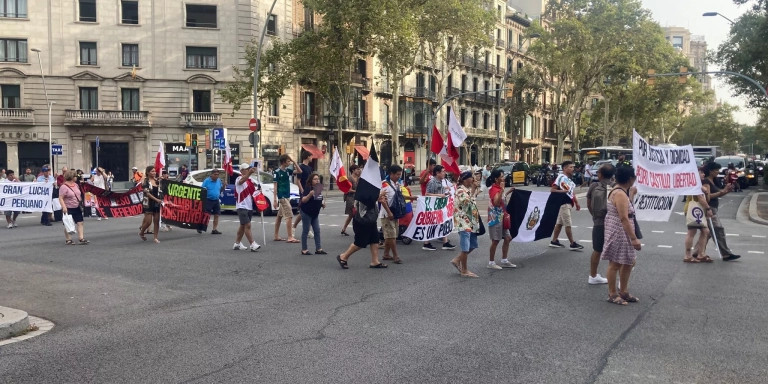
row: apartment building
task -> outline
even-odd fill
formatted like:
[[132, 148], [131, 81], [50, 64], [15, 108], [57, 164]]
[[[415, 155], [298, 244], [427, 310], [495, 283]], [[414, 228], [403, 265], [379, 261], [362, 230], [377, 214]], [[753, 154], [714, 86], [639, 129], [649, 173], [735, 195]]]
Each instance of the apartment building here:
[[[704, 36], [700, 35], [692, 35], [689, 30], [683, 27], [672, 27], [663, 27], [666, 40], [679, 52], [688, 58], [690, 67], [689, 71], [697, 70], [698, 71], [707, 71], [707, 44]], [[709, 75], [698, 75], [697, 78], [705, 90], [712, 90], [711, 84], [712, 77]]]
[[[55, 167], [89, 169], [96, 164], [96, 142], [99, 142], [99, 165], [111, 170], [118, 180], [127, 180], [132, 166], [141, 168], [152, 163], [160, 141], [165, 145], [169, 168], [186, 164], [195, 169], [213, 165], [213, 156], [204, 148], [206, 130], [219, 127], [227, 128], [236, 161], [249, 160], [253, 153], [248, 140], [248, 121], [253, 112], [249, 103], [233, 114], [232, 106], [222, 101], [218, 92], [233, 80], [232, 65], [242, 65], [246, 46], [267, 22], [267, 35], [288, 39], [292, 36], [293, 2], [279, 1], [272, 15], [268, 15], [268, 3], [251, 0], [220, 1], [206, 0], [160, 2], [139, 0], [65, 0], [52, 2], [19, 0], [2, 0], [0, 4], [0, 47], [0, 167], [14, 169], [21, 173], [26, 168], [38, 169], [48, 161], [48, 139], [63, 146], [63, 155], [55, 157]], [[287, 151], [297, 151], [292, 130], [293, 98], [286, 96], [262, 108], [266, 114], [261, 135], [265, 156], [269, 146], [282, 145]], [[184, 133], [198, 134], [198, 147], [188, 148], [184, 142]], [[45, 89], [52, 104], [52, 136], [48, 134], [48, 108]], [[44, 87], [38, 56], [45, 76]]]

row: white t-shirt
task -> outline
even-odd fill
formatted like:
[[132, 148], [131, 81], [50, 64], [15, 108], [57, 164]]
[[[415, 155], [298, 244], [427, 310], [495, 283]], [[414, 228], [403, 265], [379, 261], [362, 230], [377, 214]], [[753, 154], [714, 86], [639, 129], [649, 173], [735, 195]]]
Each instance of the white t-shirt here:
[[[382, 183], [382, 190], [386, 191], [387, 197], [387, 203], [390, 208], [393, 205], [396, 193], [394, 188], [400, 188], [399, 182], [390, 182], [392, 181], [386, 182], [386, 181]], [[382, 218], [387, 217], [387, 211], [383, 206], [380, 210], [379, 217]]]
[[249, 184], [247, 181], [241, 184], [239, 182], [243, 176], [241, 176], [236, 179], [235, 186], [236, 209], [242, 209], [253, 210], [253, 202], [252, 193], [248, 193], [247, 196], [242, 196], [242, 202], [241, 199], [241, 194], [245, 191]]
[[103, 189], [106, 189], [105, 179], [104, 177], [97, 174], [93, 175], [92, 176], [90, 181], [93, 186]]

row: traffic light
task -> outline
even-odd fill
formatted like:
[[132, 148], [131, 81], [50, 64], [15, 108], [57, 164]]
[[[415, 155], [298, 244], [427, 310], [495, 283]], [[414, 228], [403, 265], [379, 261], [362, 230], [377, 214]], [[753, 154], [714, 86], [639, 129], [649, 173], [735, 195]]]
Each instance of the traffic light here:
[[648, 73], [647, 85], [651, 86], [655, 85], [655, 69], [648, 69], [647, 75]]
[[198, 135], [196, 134], [191, 134], [191, 146], [193, 147], [197, 147], [198, 141]]
[[688, 68], [683, 66], [682, 65], [679, 69], [680, 74], [681, 73], [678, 79], [679, 84], [683, 84], [687, 83], [687, 76]]
[[187, 133], [185, 135], [185, 146], [189, 147], [190, 145], [191, 147], [191, 134]]

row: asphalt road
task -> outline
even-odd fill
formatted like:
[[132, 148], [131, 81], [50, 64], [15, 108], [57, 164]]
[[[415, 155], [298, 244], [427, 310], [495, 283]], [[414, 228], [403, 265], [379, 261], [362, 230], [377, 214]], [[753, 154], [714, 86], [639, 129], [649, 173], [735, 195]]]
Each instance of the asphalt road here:
[[[398, 245], [405, 263], [382, 270], [369, 269], [367, 249], [350, 257], [350, 270], [341, 270], [334, 259], [352, 240], [338, 235], [344, 218], [341, 199], [331, 199], [321, 219], [325, 256], [300, 256], [299, 245], [271, 242], [272, 225], [267, 225], [268, 241], [259, 253], [232, 251], [236, 216], [223, 216], [220, 237], [178, 229], [161, 235], [161, 243], [143, 242], [137, 237], [138, 218], [85, 222], [89, 246], [65, 246], [61, 226], [41, 227], [35, 214], [22, 217], [19, 229], [0, 229], [0, 303], [53, 321], [57, 326], [48, 334], [0, 348], [0, 383], [301, 383], [437, 383], [458, 382], [503, 383], [764, 383], [768, 374], [768, 338], [766, 286], [766, 228], [747, 221], [739, 207], [745, 194], [731, 194], [721, 202], [721, 215], [731, 248], [744, 257], [732, 263], [683, 264], [683, 215], [675, 213], [669, 223], [641, 223], [646, 237], [629, 288], [642, 302], [622, 307], [606, 303], [607, 287], [587, 285], [589, 253], [547, 248], [547, 241], [512, 245], [512, 259], [518, 270], [486, 270], [488, 237], [481, 237], [480, 249], [470, 255], [470, 269], [481, 275], [479, 279], [460, 278], [448, 261], [457, 251], [423, 252], [418, 244]], [[574, 215], [576, 240], [590, 248], [591, 221], [586, 210]], [[255, 219], [257, 239], [261, 238], [260, 223]], [[708, 254], [717, 257], [712, 243]]]

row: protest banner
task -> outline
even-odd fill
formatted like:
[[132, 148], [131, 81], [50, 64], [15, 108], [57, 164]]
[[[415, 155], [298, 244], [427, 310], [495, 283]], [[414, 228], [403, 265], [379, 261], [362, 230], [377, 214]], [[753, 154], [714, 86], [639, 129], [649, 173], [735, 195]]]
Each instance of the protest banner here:
[[701, 181], [691, 145], [668, 147], [652, 146], [635, 131], [633, 131], [633, 165], [635, 169], [636, 177], [635, 185], [639, 193], [648, 194], [659, 194], [696, 195], [701, 194]]
[[452, 195], [447, 197], [421, 197], [416, 202], [416, 207], [413, 211], [413, 218], [410, 223], [403, 236], [419, 241], [428, 241], [445, 237], [453, 231], [454, 225], [453, 219], [454, 203], [454, 198]]
[[42, 182], [14, 182], [12, 183], [0, 183], [0, 211], [48, 212], [53, 212], [52, 205], [53, 182], [46, 183]]
[[674, 208], [677, 203], [679, 196], [671, 194], [644, 194], [638, 193], [635, 197], [633, 203], [635, 210], [635, 218], [639, 221], [668, 221]]
[[142, 205], [143, 193], [141, 185], [135, 187], [126, 192], [116, 192], [108, 191], [83, 182], [80, 186], [84, 194], [90, 193], [95, 196], [96, 202], [96, 208], [101, 216], [106, 217], [118, 218], [135, 216], [143, 214], [143, 209]]
[[209, 213], [204, 212], [203, 199], [206, 194], [205, 189], [197, 186], [169, 180], [162, 180], [161, 187], [164, 201], [172, 204], [164, 204], [161, 210], [161, 215], [163, 223], [186, 229], [198, 229], [203, 231], [207, 231], [207, 227], [210, 217]]

